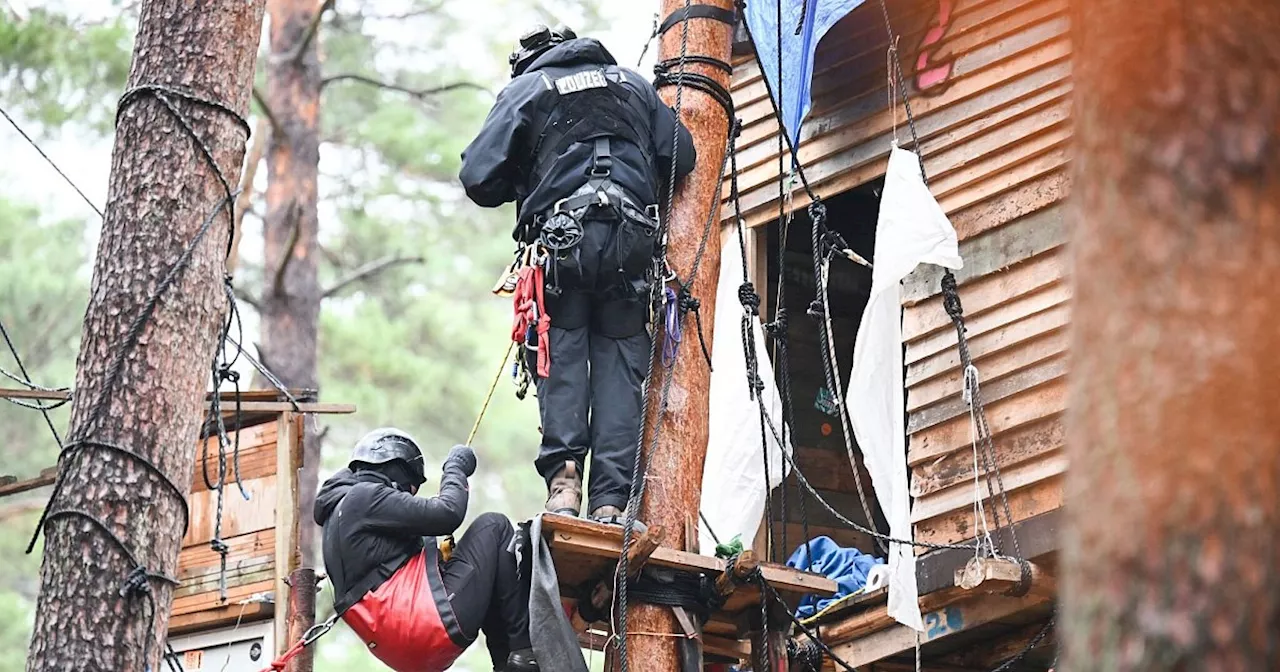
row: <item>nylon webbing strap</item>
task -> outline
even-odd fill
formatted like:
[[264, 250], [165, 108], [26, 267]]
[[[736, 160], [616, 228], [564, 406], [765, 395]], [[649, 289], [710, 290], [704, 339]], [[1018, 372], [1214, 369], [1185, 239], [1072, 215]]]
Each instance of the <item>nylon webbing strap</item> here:
[[725, 9], [711, 5], [695, 4], [688, 7], [674, 11], [661, 23], [657, 31], [659, 35], [665, 34], [669, 29], [688, 19], [711, 19], [732, 26], [736, 25], [737, 15], [734, 10]]
[[612, 168], [612, 158], [611, 154], [610, 141], [608, 136], [595, 137], [592, 161], [591, 175], [598, 178], [609, 176]]

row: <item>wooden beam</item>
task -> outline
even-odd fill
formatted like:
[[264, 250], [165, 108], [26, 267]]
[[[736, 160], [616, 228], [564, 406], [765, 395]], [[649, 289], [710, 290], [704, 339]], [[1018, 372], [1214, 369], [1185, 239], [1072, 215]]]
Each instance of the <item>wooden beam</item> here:
[[1019, 598], [990, 595], [970, 595], [967, 599], [925, 612], [923, 616], [925, 631], [920, 633], [908, 627], [895, 623], [886, 628], [878, 628], [844, 643], [832, 647], [835, 653], [853, 667], [863, 666], [914, 648], [918, 634], [921, 645], [931, 643], [1022, 612], [1049, 604], [1045, 599], [1030, 595]]
[[1049, 623], [1045, 621], [1031, 624], [995, 639], [963, 651], [943, 657], [939, 662], [958, 666], [974, 668], [982, 670], [990, 670], [1023, 653], [1039, 637], [1039, 642], [1029, 650], [1035, 650], [1055, 645], [1055, 636], [1052, 627], [1045, 631]]
[[[1022, 581], [1022, 564], [1017, 561], [1006, 558], [989, 558], [974, 557], [961, 569], [955, 570], [954, 581], [956, 586], [969, 591], [978, 591], [989, 594], [1015, 595], [1019, 589]], [[1052, 599], [1056, 594], [1056, 582], [1053, 576], [1034, 564], [1027, 562], [1029, 573], [1029, 583], [1024, 594], [1035, 595], [1045, 599]]]
[[[1011, 528], [1006, 526], [993, 533], [993, 538], [1005, 548], [1010, 547], [1010, 529], [1015, 533], [1024, 557], [1032, 561], [1040, 560], [1057, 550], [1059, 545], [1058, 532], [1062, 517], [1060, 508], [1049, 512], [1017, 522]], [[954, 588], [954, 571], [963, 567], [973, 556], [972, 549], [945, 549], [931, 552], [917, 559], [917, 579], [919, 592], [922, 596], [941, 590]], [[974, 540], [965, 540], [961, 544], [969, 544]]]
[[291, 602], [288, 578], [298, 565], [297, 550], [297, 472], [300, 465], [295, 458], [295, 445], [299, 437], [295, 415], [290, 412], [284, 412], [279, 415], [277, 430], [276, 504], [275, 523], [275, 564], [274, 591], [275, 603], [279, 606], [274, 615], [274, 626], [276, 650], [275, 655], [282, 655], [291, 644], [288, 640], [289, 630], [288, 606]]
[[209, 630], [224, 626], [230, 626], [236, 623], [246, 623], [271, 617], [274, 605], [270, 602], [256, 602], [243, 604], [230, 604], [221, 607], [172, 616], [169, 620], [169, 636]]
[[[617, 559], [621, 553], [622, 531], [619, 527], [550, 513], [544, 514], [543, 527], [549, 535], [553, 550], [598, 557]], [[838, 587], [834, 581], [824, 576], [771, 563], [760, 563], [760, 569], [764, 578], [780, 592], [822, 595], [834, 595]], [[719, 558], [675, 550], [664, 546], [657, 546], [648, 558], [650, 564], [693, 572], [719, 575], [725, 571], [727, 563]]]
[[637, 578], [653, 552], [658, 548], [664, 537], [664, 532], [661, 526], [656, 525], [647, 529], [634, 543], [628, 552], [628, 576], [632, 579]]
[[[35, 390], [0, 388], [0, 398], [58, 401], [68, 399], [72, 393], [63, 391], [54, 391], [50, 392]], [[297, 412], [323, 414], [350, 414], [356, 412], [356, 407], [350, 404], [315, 402], [299, 402]], [[243, 396], [240, 406], [242, 412], [282, 412], [295, 410], [293, 403], [286, 401], [267, 401], [253, 400], [253, 394], [247, 402]], [[226, 406], [226, 402], [234, 402], [235, 398], [224, 393], [220, 397], [224, 410], [235, 410]], [[210, 403], [206, 400], [206, 409]]]

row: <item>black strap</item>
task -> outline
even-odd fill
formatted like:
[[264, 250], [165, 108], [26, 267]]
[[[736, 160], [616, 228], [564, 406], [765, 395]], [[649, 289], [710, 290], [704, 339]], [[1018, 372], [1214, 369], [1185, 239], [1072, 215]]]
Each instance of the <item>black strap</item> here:
[[610, 141], [608, 136], [602, 136], [595, 138], [594, 143], [591, 172], [591, 176], [597, 178], [606, 178], [610, 175], [612, 166], [612, 158], [611, 154]]
[[685, 20], [698, 18], [715, 20], [730, 26], [736, 25], [737, 19], [737, 11], [725, 9], [711, 5], [695, 4], [688, 7], [677, 10], [668, 15], [657, 29], [657, 34], [661, 35], [666, 33], [671, 28]]

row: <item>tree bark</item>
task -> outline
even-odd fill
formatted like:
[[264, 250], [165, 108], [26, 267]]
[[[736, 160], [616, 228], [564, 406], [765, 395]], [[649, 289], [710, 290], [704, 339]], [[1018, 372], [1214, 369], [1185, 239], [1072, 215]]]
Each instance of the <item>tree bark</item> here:
[[1280, 670], [1276, 633], [1280, 620], [1280, 433], [1275, 401], [1280, 394], [1280, 295], [1274, 284], [1280, 273], [1280, 101], [1280, 6], [1272, 0], [1226, 0], [1219, 2], [1077, 0], [1073, 11], [1077, 142], [1074, 163], [1074, 324], [1069, 429], [1068, 515], [1064, 541], [1063, 670]]
[[[311, 27], [321, 6], [314, 0], [270, 0], [270, 52], [266, 97], [279, 129], [272, 134], [268, 152], [268, 179], [264, 233], [266, 274], [261, 306], [263, 340], [260, 348], [265, 362], [287, 387], [317, 390], [318, 324], [322, 294], [318, 279], [318, 230], [317, 197], [319, 146], [320, 63]], [[315, 527], [310, 515], [316, 493], [321, 444], [313, 422], [307, 422], [303, 442], [303, 464], [299, 478], [298, 509], [304, 513], [299, 521], [298, 546], [305, 567], [315, 562]]]
[[[644, 444], [648, 481], [638, 518], [649, 525], [660, 525], [668, 534], [664, 545], [681, 549], [686, 548], [686, 530], [696, 530], [708, 433], [710, 369], [700, 349], [693, 315], [686, 315], [678, 362], [670, 372], [656, 363], [649, 391], [649, 405]], [[689, 279], [711, 208], [713, 227], [691, 288], [692, 295], [701, 302], [701, 319], [708, 348], [714, 326], [716, 287], [720, 267], [719, 214], [721, 172], [729, 124], [724, 108], [706, 93], [685, 86], [681, 100], [681, 120], [690, 129], [697, 151], [697, 165], [677, 190], [670, 222], [668, 255], [671, 266], [682, 279]], [[678, 639], [647, 634], [629, 634], [630, 666], [631, 670], [679, 670]], [[687, 55], [707, 56], [727, 62], [731, 59], [732, 26], [709, 20], [690, 20], [688, 26]], [[632, 602], [629, 607], [629, 633], [676, 633], [681, 631], [669, 607]], [[683, 27], [676, 25], [661, 38], [659, 60], [680, 57]], [[667, 376], [672, 376], [667, 414], [661, 418], [660, 442], [649, 452], [651, 436], [656, 429], [662, 387]], [[728, 74], [706, 64], [686, 63], [686, 71], [701, 73], [728, 87]], [[663, 16], [684, 8], [684, 0], [663, 0]], [[674, 107], [677, 87], [669, 86], [660, 91], [665, 101]], [[732, 10], [731, 0], [696, 2]], [[665, 337], [659, 327], [654, 338]]]
[[[132, 350], [125, 347], [127, 329], [226, 192], [197, 145], [160, 100], [144, 94], [121, 110], [114, 146], [108, 200], [83, 329], [69, 437], [117, 445], [150, 460], [183, 492], [189, 488], [211, 361], [226, 303], [222, 282], [230, 216], [226, 203], [174, 284], [164, 293]], [[32, 672], [82, 670], [157, 670], [174, 590], [166, 582], [150, 581], [155, 614], [143, 596], [121, 596], [121, 587], [133, 566], [102, 530], [80, 516], [53, 515], [47, 523], [40, 592], [26, 670]], [[263, 0], [148, 0], [142, 4], [129, 87], [159, 83], [224, 103], [243, 115], [247, 110]], [[144, 465], [119, 453], [89, 448], [61, 461], [64, 484], [52, 510], [85, 512], [117, 536], [149, 571], [175, 577], [182, 535], [182, 503]], [[243, 129], [223, 112], [179, 98], [172, 98], [233, 186], [239, 173], [246, 139]], [[111, 386], [108, 370], [122, 354], [119, 380]]]

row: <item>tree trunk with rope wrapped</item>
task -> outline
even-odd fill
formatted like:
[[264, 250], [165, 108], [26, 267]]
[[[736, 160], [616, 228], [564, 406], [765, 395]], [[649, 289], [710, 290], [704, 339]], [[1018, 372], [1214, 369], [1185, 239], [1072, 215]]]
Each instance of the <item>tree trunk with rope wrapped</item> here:
[[[269, 0], [270, 48], [266, 100], [275, 124], [267, 153], [268, 179], [264, 228], [266, 282], [260, 300], [263, 338], [260, 348], [263, 363], [289, 388], [318, 389], [318, 327], [322, 292], [318, 279], [318, 231], [317, 194], [319, 147], [320, 66], [317, 51], [317, 29], [322, 7], [314, 0]], [[299, 525], [298, 550], [303, 566], [315, 561], [316, 528], [310, 515], [317, 489], [320, 443], [313, 419], [306, 420], [303, 465], [298, 482]], [[270, 383], [259, 378], [255, 386], [268, 388]]]
[[228, 300], [223, 283], [231, 213], [229, 193], [240, 170], [248, 131], [236, 116], [246, 113], [263, 10], [263, 0], [148, 0], [142, 4], [128, 92], [120, 106], [107, 203], [85, 320], [67, 446], [81, 446], [64, 454], [48, 521], [36, 617], [26, 670], [158, 670], [174, 591], [171, 579], [176, 574], [196, 444], [212, 362]]
[[1064, 541], [1063, 670], [1259, 670], [1280, 668], [1280, 649], [1274, 642], [1280, 611], [1280, 447], [1275, 399], [1280, 391], [1280, 295], [1274, 285], [1280, 270], [1280, 99], [1280, 6], [1272, 0], [1228, 0], [1219, 3], [1079, 1], [1073, 14], [1076, 106], [1073, 356], [1069, 423], [1068, 522]]
[[[697, 530], [702, 476], [708, 438], [710, 368], [700, 349], [694, 314], [687, 314], [677, 363], [669, 371], [657, 363], [650, 383], [643, 451], [648, 478], [638, 518], [650, 526], [660, 525], [665, 533], [664, 545], [682, 549], [698, 540], [686, 538], [686, 530]], [[715, 98], [686, 84], [679, 93], [679, 117], [692, 135], [697, 152], [697, 165], [677, 188], [669, 224], [668, 261], [678, 276], [691, 284], [691, 296], [700, 301], [701, 325], [709, 347], [714, 319], [717, 280], [720, 266], [719, 199], [729, 123], [726, 111]], [[682, 633], [671, 608], [632, 601], [628, 606], [629, 669], [634, 670], [679, 670], [678, 639], [660, 633]], [[660, 38], [659, 61], [679, 60], [687, 26], [686, 56], [703, 56], [726, 62], [731, 58], [732, 26], [718, 21], [695, 19], [675, 25]], [[729, 74], [706, 63], [685, 62], [685, 72], [703, 74], [728, 89]], [[663, 0], [661, 13], [666, 16], [687, 6], [684, 0]], [[677, 107], [677, 86], [667, 85], [660, 92], [666, 104]], [[731, 0], [691, 2], [733, 11]], [[664, 415], [660, 408], [667, 376], [671, 376], [668, 407]], [[710, 240], [701, 250], [711, 208]], [[612, 656], [612, 669], [620, 669], [619, 655]], [[655, 338], [665, 338], [662, 328], [656, 329]], [[634, 479], [645, 479], [645, 473], [636, 473]], [[653, 443], [654, 432], [660, 432], [657, 443]]]

